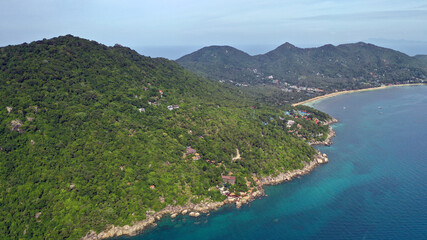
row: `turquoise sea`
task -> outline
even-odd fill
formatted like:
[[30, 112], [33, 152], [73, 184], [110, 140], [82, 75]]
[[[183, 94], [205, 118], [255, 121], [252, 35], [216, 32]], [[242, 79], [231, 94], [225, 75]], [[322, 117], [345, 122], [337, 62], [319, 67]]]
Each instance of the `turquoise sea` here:
[[159, 222], [157, 227], [146, 231], [139, 236], [119, 239], [198, 239], [370, 239], [427, 239], [427, 86], [406, 86], [342, 95], [315, 102], [313, 106], [337, 118], [340, 122], [334, 125], [337, 135], [332, 146], [318, 148], [329, 155], [330, 162], [317, 168], [308, 175], [280, 185], [267, 187], [265, 192], [269, 195], [237, 209], [231, 205], [209, 214], [196, 218], [181, 216], [175, 219], [165, 218]]

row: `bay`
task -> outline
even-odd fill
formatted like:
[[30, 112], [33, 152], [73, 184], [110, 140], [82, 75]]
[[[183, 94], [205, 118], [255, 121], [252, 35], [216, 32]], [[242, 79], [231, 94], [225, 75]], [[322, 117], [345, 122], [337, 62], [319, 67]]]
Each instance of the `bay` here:
[[122, 237], [118, 239], [234, 239], [427, 239], [427, 86], [394, 87], [378, 90], [341, 95], [311, 103], [312, 106], [337, 118], [340, 122], [333, 126], [337, 134], [331, 147], [317, 147], [329, 156], [329, 164], [320, 166], [308, 175], [280, 185], [266, 187], [266, 196], [238, 209], [233, 206], [227, 206], [198, 218], [180, 216], [174, 219], [165, 218], [159, 222], [157, 227], [150, 229], [135, 237]]

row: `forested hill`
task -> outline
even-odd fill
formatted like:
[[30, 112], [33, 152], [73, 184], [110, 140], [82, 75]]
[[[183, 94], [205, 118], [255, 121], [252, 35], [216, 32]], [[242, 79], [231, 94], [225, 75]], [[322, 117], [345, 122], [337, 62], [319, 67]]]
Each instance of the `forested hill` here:
[[245, 70], [248, 69], [246, 68], [255, 66], [257, 62], [253, 57], [246, 53], [232, 47], [224, 46], [212, 46], [203, 48], [189, 55], [187, 55], [177, 60], [178, 63], [201, 76], [209, 78], [209, 77], [217, 79], [238, 79], [253, 78], [253, 72]]
[[275, 109], [264, 107], [244, 95], [238, 88], [227, 86], [198, 77], [169, 60], [145, 57], [128, 48], [120, 46], [108, 47], [99, 43], [67, 35], [67, 36], [0, 48], [0, 219], [0, 239], [32, 238], [45, 239], [81, 238], [91, 229], [98, 231], [105, 229], [109, 224], [123, 225], [144, 219], [147, 211], [159, 210], [170, 204], [177, 205], [204, 200], [218, 201], [226, 198], [214, 187], [224, 185], [220, 175], [236, 176], [236, 184], [227, 186], [231, 192], [247, 191], [247, 184], [254, 185], [252, 174], [263, 176], [301, 167], [314, 156], [315, 150], [305, 142], [312, 140], [324, 140], [328, 128], [320, 123], [329, 119], [328, 115], [306, 107]]
[[417, 55], [413, 57], [415, 57], [415, 58], [425, 63], [426, 65], [427, 63], [427, 55]]
[[[288, 42], [265, 54], [251, 56], [230, 47], [207, 47], [185, 56], [177, 60], [178, 63], [188, 69], [211, 79], [237, 82], [241, 84], [248, 84], [252, 85], [270, 83], [274, 80], [278, 80], [279, 84], [287, 83], [293, 85], [320, 88], [328, 91], [333, 90], [354, 89], [377, 86], [384, 84], [394, 83], [419, 82], [427, 77], [427, 62], [422, 60], [422, 57], [411, 57], [397, 51], [361, 42], [352, 44], [345, 44], [337, 46], [327, 45], [316, 48], [298, 48]], [[240, 52], [240, 54], [231, 54], [234, 52]]]

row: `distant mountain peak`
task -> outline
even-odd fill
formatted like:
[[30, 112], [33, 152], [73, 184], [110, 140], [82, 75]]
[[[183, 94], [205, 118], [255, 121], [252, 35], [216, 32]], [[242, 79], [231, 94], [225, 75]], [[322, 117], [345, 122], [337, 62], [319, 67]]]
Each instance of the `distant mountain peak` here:
[[364, 48], [369, 47], [382, 48], [380, 47], [369, 43], [361, 42], [357, 42], [355, 43], [351, 43], [341, 44], [337, 46], [340, 47], [353, 47]]
[[370, 44], [360, 41], [361, 42], [357, 42], [356, 45], [365, 46], [366, 45], [370, 45]]
[[292, 44], [288, 42], [284, 42], [286, 43], [282, 44], [282, 47], [291, 48], [295, 48], [297, 47]]
[[327, 44], [320, 47], [321, 48], [335, 48], [335, 46], [331, 44]]
[[236, 61], [246, 61], [252, 57], [245, 52], [230, 46], [224, 46], [212, 45], [214, 46], [210, 46], [197, 50], [197, 51], [182, 57], [177, 60], [179, 62], [192, 61], [196, 62], [205, 61], [209, 61], [209, 62], [213, 61], [217, 62], [218, 61], [229, 61], [226, 59], [236, 59]]
[[285, 43], [281, 45], [275, 49], [263, 55], [270, 57], [271, 58], [281, 58], [281, 57], [294, 54], [304, 50], [304, 49], [299, 48], [288, 42], [285, 42]]
[[324, 45], [318, 48], [314, 48], [314, 50], [318, 49], [322, 51], [329, 51], [329, 52], [333, 51], [337, 49], [337, 47], [331, 44], [327, 44], [325, 45]]
[[285, 43], [276, 48], [276, 50], [281, 50], [286, 49], [290, 50], [299, 49], [296, 46], [288, 42], [285, 42]]
[[241, 51], [233, 47], [226, 45], [210, 45], [212, 46], [208, 46], [201, 49], [198, 51], [203, 50], [216, 50], [223, 51], [221, 50], [237, 51]]

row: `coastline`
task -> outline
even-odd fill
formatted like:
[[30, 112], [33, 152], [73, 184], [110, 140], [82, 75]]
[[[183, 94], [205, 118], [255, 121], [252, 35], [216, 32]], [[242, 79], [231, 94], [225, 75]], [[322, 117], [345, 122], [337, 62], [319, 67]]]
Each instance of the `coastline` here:
[[336, 133], [330, 125], [339, 121], [333, 117], [332, 119], [324, 124], [324, 125], [328, 125], [328, 134], [327, 138], [323, 141], [312, 141], [307, 144], [312, 145], [322, 145], [329, 146], [333, 144], [332, 139], [332, 138], [336, 136]]
[[[135, 236], [139, 234], [148, 228], [157, 226], [156, 222], [167, 216], [174, 218], [180, 215], [188, 215], [192, 217], [198, 217], [201, 215], [217, 209], [227, 204], [235, 204], [237, 208], [265, 195], [263, 186], [270, 185], [275, 185], [292, 180], [293, 178], [308, 174], [318, 166], [329, 162], [327, 155], [317, 150], [317, 153], [310, 162], [304, 164], [304, 168], [280, 173], [276, 176], [272, 176], [272, 175], [260, 178], [257, 182], [256, 191], [251, 190], [242, 194], [237, 197], [232, 197], [228, 196], [225, 200], [218, 202], [202, 202], [198, 204], [188, 203], [183, 206], [173, 206], [169, 205], [157, 212], [147, 213], [146, 219], [136, 222], [132, 226], [126, 225], [122, 227], [111, 225], [104, 230], [97, 234], [95, 231], [91, 230], [83, 237], [80, 239], [85, 240], [92, 240], [107, 239], [124, 235]], [[324, 145], [328, 146], [332, 144], [332, 139], [335, 135], [335, 132], [330, 125], [329, 128], [328, 136], [323, 142], [310, 142], [309, 145]], [[324, 124], [329, 125], [338, 121], [334, 118]]]
[[320, 100], [332, 97], [339, 95], [351, 93], [369, 91], [383, 89], [391, 87], [413, 86], [420, 85], [425, 85], [425, 83], [413, 83], [411, 84], [402, 84], [390, 85], [378, 87], [368, 88], [353, 90], [340, 91], [323, 95], [316, 97], [300, 102], [292, 104], [292, 106], [296, 106], [305, 104], [310, 102], [314, 102]]

